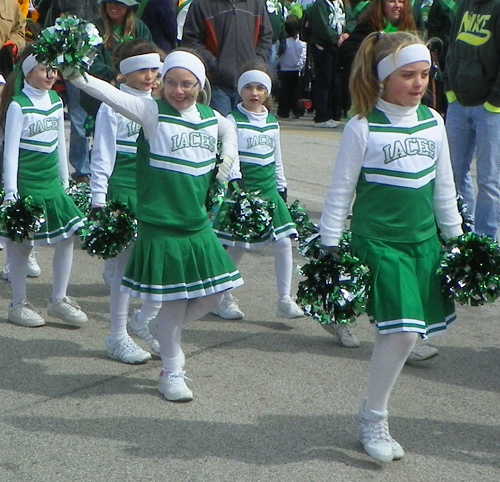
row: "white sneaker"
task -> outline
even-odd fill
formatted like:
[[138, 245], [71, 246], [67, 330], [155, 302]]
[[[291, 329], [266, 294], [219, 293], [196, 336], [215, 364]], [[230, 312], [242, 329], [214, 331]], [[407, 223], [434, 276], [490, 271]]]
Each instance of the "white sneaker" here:
[[176, 372], [167, 372], [163, 370], [160, 373], [159, 378], [158, 391], [163, 394], [168, 401], [177, 402], [188, 402], [193, 400], [193, 393], [187, 386], [185, 382], [185, 371], [181, 370]]
[[103, 272], [102, 273], [102, 277], [105, 283], [108, 287], [111, 287], [111, 285], [114, 275], [116, 268], [116, 258], [110, 258], [112, 259], [107, 259], [104, 264]]
[[[366, 412], [360, 407], [359, 416], [359, 439], [368, 455], [381, 462], [385, 463], [394, 460], [393, 440], [389, 433], [388, 424], [388, 415], [387, 411], [383, 412], [370, 411]], [[403, 450], [401, 446], [396, 442], [397, 445]]]
[[327, 121], [314, 123], [314, 127], [321, 128], [335, 128], [339, 126], [341, 122], [331, 119]]
[[418, 362], [430, 360], [438, 355], [438, 349], [424, 344], [416, 344], [405, 362]]
[[36, 277], [40, 276], [41, 272], [41, 270], [37, 262], [35, 254], [36, 254], [34, 250], [33, 249], [30, 253], [28, 260], [27, 275], [29, 277]]
[[244, 313], [240, 309], [237, 303], [237, 299], [230, 294], [229, 295], [225, 295], [223, 299], [212, 313], [224, 319], [234, 320], [237, 319], [241, 319], [244, 317]]
[[331, 334], [334, 335], [338, 343], [342, 346], [350, 348], [359, 347], [360, 343], [355, 334], [351, 330], [351, 326], [349, 326], [349, 323], [345, 323], [337, 324], [333, 323], [331, 324], [321, 324], [322, 328]]
[[2, 243], [0, 243], [0, 251], [4, 249], [4, 247]]
[[158, 355], [160, 354], [159, 341], [152, 336], [149, 327], [149, 323], [143, 323], [137, 320], [140, 310], [135, 310], [128, 323], [128, 328], [129, 332], [137, 336], [145, 341], [153, 352]]
[[49, 315], [62, 320], [71, 325], [79, 326], [88, 321], [87, 315], [82, 310], [74, 298], [67, 296], [60, 300], [54, 303], [48, 300], [47, 311]]
[[[34, 251], [31, 251], [28, 259], [27, 272], [27, 277], [37, 277], [41, 275], [41, 270], [37, 262]], [[5, 264], [2, 274], [2, 278], [10, 282], [10, 268], [8, 263]]]
[[292, 319], [302, 317], [304, 316], [304, 312], [290, 296], [288, 296], [281, 300], [278, 300], [276, 316], [282, 318]]
[[128, 364], [140, 364], [144, 363], [152, 358], [150, 353], [138, 346], [130, 336], [127, 337], [113, 344], [109, 344], [109, 339], [106, 339], [106, 353], [109, 358], [115, 359]]
[[27, 327], [37, 327], [45, 325], [44, 319], [39, 315], [31, 304], [25, 300], [19, 304], [15, 306], [9, 306], [8, 311], [8, 321], [17, 325]]

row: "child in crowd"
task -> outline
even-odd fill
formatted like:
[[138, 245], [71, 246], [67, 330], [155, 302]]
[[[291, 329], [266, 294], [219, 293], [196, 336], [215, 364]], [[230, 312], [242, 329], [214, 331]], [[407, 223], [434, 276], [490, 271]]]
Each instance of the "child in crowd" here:
[[[219, 230], [219, 219], [214, 220], [214, 229], [220, 240], [227, 248], [228, 254], [237, 267], [246, 250], [257, 249], [266, 245], [273, 241], [273, 246], [278, 292], [277, 316], [290, 319], [304, 316], [303, 311], [290, 296], [293, 266], [291, 237], [297, 234], [286, 204], [287, 182], [285, 178], [281, 153], [279, 126], [274, 116], [270, 114], [264, 104], [271, 92], [271, 77], [263, 70], [247, 70], [238, 79], [238, 92], [243, 100], [228, 117], [235, 124], [238, 134], [238, 156], [229, 176], [230, 180], [242, 179], [245, 191], [259, 191], [259, 196], [275, 204], [276, 208], [273, 214], [273, 231], [269, 238], [250, 243], [236, 239], [232, 234]], [[225, 319], [238, 319], [244, 316], [231, 293], [226, 292], [222, 301], [213, 313]]]
[[439, 114], [420, 103], [427, 87], [431, 63], [429, 51], [415, 35], [404, 32], [385, 34], [377, 32], [368, 36], [355, 58], [350, 84], [353, 118], [347, 123], [341, 141], [332, 181], [320, 223], [320, 232], [323, 244], [333, 252], [337, 251], [351, 203], [355, 195], [351, 225], [351, 252], [370, 268], [373, 278], [367, 310], [370, 320], [375, 326], [375, 344], [371, 360], [366, 398], [361, 404], [359, 412], [359, 438], [367, 453], [381, 463], [404, 457], [403, 447], [390, 436], [388, 425], [388, 400], [398, 376], [419, 335], [425, 337], [443, 332], [455, 318], [453, 303], [443, 298], [439, 277], [436, 273], [440, 254], [437, 225], [446, 240], [462, 234], [461, 219], [457, 207], [447, 139], [443, 121]]
[[[124, 202], [135, 215], [137, 208], [136, 179], [136, 157], [137, 151], [136, 142], [141, 126], [116, 112], [103, 102], [97, 114], [91, 161], [91, 177], [92, 205], [93, 209], [103, 208], [107, 200]], [[144, 363], [151, 358], [151, 354], [137, 345], [127, 332], [127, 320], [129, 304], [129, 295], [119, 291], [127, 263], [133, 250], [133, 244], [115, 258], [106, 261], [106, 265], [113, 264], [112, 276], [110, 286], [110, 334], [106, 341], [106, 352], [109, 357], [130, 364]], [[135, 39], [121, 44], [116, 48], [114, 55], [120, 73], [124, 78], [124, 83], [120, 84], [120, 90], [139, 97], [151, 99], [152, 86], [157, 82], [157, 74], [161, 64], [158, 49], [148, 41], [141, 39]], [[159, 344], [150, 334], [147, 322], [156, 315], [159, 307], [153, 304], [154, 312], [146, 315], [147, 308], [142, 312], [134, 311], [129, 328], [131, 332], [145, 339], [153, 352], [159, 354]]]
[[162, 67], [163, 87], [159, 101], [118, 90], [107, 83], [89, 75], [85, 78], [70, 72], [65, 73], [74, 85], [109, 105], [116, 111], [143, 127], [137, 143], [137, 160], [136, 167], [138, 236], [121, 287], [127, 294], [144, 299], [143, 309], [146, 304], [161, 302], [161, 307], [153, 326], [155, 338], [159, 341], [162, 364], [158, 389], [170, 402], [185, 402], [193, 399], [193, 394], [185, 382], [185, 358], [181, 346], [182, 329], [188, 324], [214, 309], [219, 303], [222, 293], [243, 283], [240, 276], [213, 232], [209, 222], [205, 203], [216, 158], [217, 143], [220, 139], [222, 163], [218, 167], [217, 179], [224, 181], [227, 177], [237, 150], [236, 133], [231, 123], [209, 107], [196, 102], [198, 94], [204, 86], [206, 77], [205, 68], [198, 55], [184, 50], [175, 50], [167, 56]]
[[[17, 196], [32, 196], [34, 201], [43, 205], [45, 222], [40, 231], [36, 232], [33, 240], [25, 240], [21, 243], [11, 241], [4, 232], [0, 234], [6, 239], [13, 299], [8, 310], [8, 320], [14, 324], [31, 327], [44, 325], [45, 321], [27, 300], [26, 279], [29, 258], [33, 245], [54, 245], [52, 297], [48, 301], [48, 314], [78, 327], [89, 320], [74, 300], [66, 295], [73, 259], [74, 234], [83, 224], [83, 215], [65, 192], [68, 182], [68, 173], [64, 132], [63, 104], [56, 92], [51, 90], [56, 78], [56, 72], [37, 62], [30, 47], [26, 47], [20, 59], [20, 69], [16, 69], [9, 77], [2, 100], [0, 111], [4, 132], [3, 178], [5, 193], [4, 203], [15, 200]], [[17, 92], [19, 81], [22, 90]]]
[[306, 44], [299, 39], [300, 20], [293, 15], [289, 15], [285, 21], [286, 41], [286, 49], [279, 59], [279, 71], [278, 75], [279, 81], [278, 105], [277, 114], [279, 118], [288, 118], [291, 110], [294, 117], [297, 118], [304, 114], [304, 109], [297, 106], [301, 91], [300, 78], [300, 74], [304, 67], [306, 59]]

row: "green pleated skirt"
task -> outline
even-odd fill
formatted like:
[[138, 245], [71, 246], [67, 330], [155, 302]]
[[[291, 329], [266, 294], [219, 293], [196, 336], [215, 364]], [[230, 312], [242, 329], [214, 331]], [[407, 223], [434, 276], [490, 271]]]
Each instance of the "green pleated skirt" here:
[[180, 232], [176, 230], [139, 221], [138, 228], [138, 236], [122, 282], [121, 290], [131, 296], [154, 301], [167, 301], [183, 299], [192, 299], [218, 293], [235, 288], [243, 284], [243, 280], [222, 246], [218, 241], [209, 224], [199, 231], [192, 233]]
[[353, 233], [351, 243], [351, 252], [370, 268], [372, 275], [372, 284], [367, 307], [367, 313], [371, 322], [375, 323], [381, 333], [410, 332], [420, 333], [424, 338], [443, 332], [456, 318], [453, 302], [444, 298], [441, 291], [441, 278], [436, 274], [440, 258], [440, 244], [436, 236], [419, 243], [394, 243], [368, 238]]
[[[72, 200], [65, 192], [61, 184], [58, 181], [57, 184], [52, 183], [52, 187], [43, 185], [23, 187], [19, 182], [19, 192], [20, 196], [24, 196], [31, 195], [36, 203], [42, 204], [45, 222], [39, 231], [34, 234], [33, 239], [26, 239], [22, 242], [31, 245], [51, 245], [55, 244], [59, 241], [70, 237], [80, 228], [84, 225], [85, 217]], [[5, 232], [1, 232], [0, 237], [8, 238]]]

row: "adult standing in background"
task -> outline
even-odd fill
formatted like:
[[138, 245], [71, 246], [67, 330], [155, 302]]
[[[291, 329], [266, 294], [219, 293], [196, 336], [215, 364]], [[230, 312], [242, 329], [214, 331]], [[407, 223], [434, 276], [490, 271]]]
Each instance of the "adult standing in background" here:
[[340, 69], [338, 63], [338, 48], [349, 34], [345, 32], [346, 24], [346, 6], [342, 0], [316, 0], [308, 10], [311, 27], [310, 49], [314, 65], [314, 75], [313, 99], [315, 111], [314, 126], [322, 128], [334, 128], [338, 126], [342, 115], [343, 102]]
[[211, 106], [225, 116], [235, 109], [239, 98], [237, 90], [237, 81], [244, 65], [252, 61], [261, 60], [267, 64], [270, 56], [273, 34], [264, 2], [260, 0], [196, 0], [191, 3], [184, 26], [182, 42], [182, 46], [195, 49], [205, 62], [212, 90]]
[[140, 4], [136, 16], [139, 19], [147, 26], [151, 33], [154, 43], [163, 51], [167, 54], [177, 46], [177, 28], [176, 9], [175, 11], [171, 0], [139, 0]]
[[2, 0], [0, 3], [0, 74], [7, 78], [13, 68], [13, 63], [18, 53], [25, 46], [25, 29], [26, 21], [22, 14], [17, 0]]
[[[451, 159], [457, 191], [463, 196], [475, 220], [475, 233], [485, 234], [497, 239], [500, 216], [500, 11], [500, 0], [464, 0], [460, 6], [452, 27], [444, 77], [444, 86], [449, 104], [446, 117], [446, 125], [450, 148]], [[477, 198], [474, 193], [470, 171], [474, 153], [477, 161]]]

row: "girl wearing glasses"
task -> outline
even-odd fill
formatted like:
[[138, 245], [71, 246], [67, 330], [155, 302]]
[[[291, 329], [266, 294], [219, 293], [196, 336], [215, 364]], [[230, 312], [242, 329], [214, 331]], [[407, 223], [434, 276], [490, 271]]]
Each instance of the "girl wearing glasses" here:
[[214, 309], [218, 304], [224, 291], [240, 286], [243, 282], [237, 270], [218, 241], [209, 223], [205, 202], [215, 161], [217, 144], [220, 139], [222, 163], [218, 167], [217, 177], [221, 182], [226, 179], [236, 154], [237, 142], [236, 132], [231, 123], [209, 107], [195, 102], [205, 82], [205, 67], [197, 55], [184, 50], [175, 50], [165, 58], [161, 72], [164, 85], [158, 100], [135, 96], [119, 90], [89, 75], [85, 78], [78, 75], [70, 79], [73, 84], [107, 104], [121, 114], [142, 126], [137, 145], [137, 163], [136, 167], [138, 236], [120, 288], [129, 295], [141, 298], [145, 304], [160, 302], [161, 307], [154, 325], [154, 336], [158, 339], [162, 364], [158, 389], [168, 401], [184, 402], [193, 400], [193, 393], [185, 384], [184, 355], [181, 349], [181, 336], [183, 327]]

